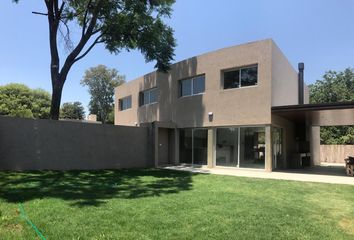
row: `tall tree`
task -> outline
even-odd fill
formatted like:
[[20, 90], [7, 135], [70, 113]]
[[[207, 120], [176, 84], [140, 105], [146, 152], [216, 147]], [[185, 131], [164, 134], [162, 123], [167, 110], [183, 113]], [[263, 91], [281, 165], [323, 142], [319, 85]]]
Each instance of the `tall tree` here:
[[44, 90], [40, 89], [31, 89], [23, 84], [12, 83], [0, 87], [0, 115], [7, 115], [16, 117], [33, 118], [39, 118], [44, 119], [49, 118], [50, 104], [51, 100], [50, 98], [50, 94]]
[[[313, 84], [309, 86], [310, 90], [310, 103], [328, 103], [350, 101], [354, 101], [354, 68], [348, 68], [343, 71], [329, 71], [325, 73], [322, 80], [318, 80]], [[354, 126], [331, 126], [329, 127], [321, 127], [321, 144], [354, 144]]]
[[112, 110], [114, 102], [114, 88], [120, 85], [125, 82], [125, 76], [119, 75], [117, 69], [110, 69], [103, 65], [98, 65], [87, 70], [82, 80], [81, 79], [81, 84], [88, 87], [91, 98], [89, 104], [90, 113], [98, 115], [98, 120], [105, 124], [109, 114]]
[[63, 104], [60, 110], [60, 118], [65, 119], [72, 119], [81, 120], [85, 118], [85, 112], [81, 102], [75, 101], [77, 102], [68, 102]]
[[[175, 40], [173, 36], [173, 30], [163, 22], [163, 19], [171, 16], [173, 0], [65, 0], [43, 0], [47, 11], [43, 13], [37, 12], [32, 13], [46, 16], [48, 21], [49, 33], [49, 40], [51, 60], [50, 68], [52, 87], [52, 97], [50, 114], [52, 119], [58, 119], [62, 92], [64, 84], [70, 70], [75, 63], [86, 56], [96, 44], [103, 43], [108, 50], [112, 53], [118, 53], [123, 49], [129, 50], [134, 49], [140, 50], [145, 57], [146, 61], [157, 60], [156, 67], [162, 71], [167, 71], [174, 54]], [[58, 48], [58, 32], [63, 34], [66, 44], [66, 48], [69, 52], [62, 65]], [[77, 44], [71, 41], [72, 26], [76, 30], [80, 27], [80, 35]], [[12, 0], [17, 3], [20, 0]]]

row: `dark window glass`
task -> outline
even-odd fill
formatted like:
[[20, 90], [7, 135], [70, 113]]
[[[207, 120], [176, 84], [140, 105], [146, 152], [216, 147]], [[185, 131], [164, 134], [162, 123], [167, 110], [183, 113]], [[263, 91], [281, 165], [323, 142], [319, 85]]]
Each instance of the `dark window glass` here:
[[180, 163], [183, 163], [192, 164], [192, 147], [193, 149], [192, 142], [192, 129], [181, 129], [180, 132], [180, 145], [179, 143], [180, 151]]
[[238, 128], [217, 128], [216, 147], [216, 165], [219, 166], [227, 166], [236, 167], [238, 164]]
[[208, 134], [207, 129], [194, 129], [193, 132], [193, 164], [202, 165], [206, 165], [207, 163], [207, 151], [208, 139], [207, 141]]
[[143, 105], [149, 104], [149, 92], [145, 91], [144, 93], [143, 91]]
[[240, 144], [240, 167], [245, 168], [260, 168], [264, 169], [265, 165], [265, 127], [240, 127], [240, 142], [243, 144]]
[[199, 76], [183, 80], [180, 81], [180, 95], [181, 97], [185, 96], [189, 96], [199, 94], [204, 92], [205, 90], [205, 75], [200, 75], [202, 76]]
[[119, 100], [120, 109], [121, 111], [131, 108], [132, 104], [131, 100], [131, 96], [129, 96], [124, 98], [123, 98]]
[[154, 89], [151, 89], [141, 92], [140, 97], [140, 106], [157, 102], [157, 88], [152, 88]]
[[257, 66], [252, 67], [246, 68], [241, 69], [241, 87], [257, 85]]
[[157, 102], [157, 89], [155, 88], [151, 90], [150, 91], [150, 103], [154, 103]]
[[193, 94], [197, 94], [202, 93], [205, 91], [205, 76], [203, 75], [204, 76], [199, 76], [193, 79]]
[[233, 71], [224, 72], [224, 89], [237, 88], [241, 86], [239, 86], [240, 70], [235, 70]]
[[126, 103], [127, 101], [126, 105], [127, 110], [128, 109], [132, 107], [132, 100], [130, 95], [129, 98], [128, 96]]
[[180, 163], [194, 164], [201, 165], [207, 165], [207, 145], [208, 143], [207, 138], [208, 134], [207, 133], [207, 129], [180, 129], [180, 145], [179, 143], [180, 150], [179, 154], [180, 156]]
[[181, 86], [181, 96], [188, 96], [192, 94], [192, 80], [190, 79], [185, 79], [187, 80], [183, 80], [180, 82]]

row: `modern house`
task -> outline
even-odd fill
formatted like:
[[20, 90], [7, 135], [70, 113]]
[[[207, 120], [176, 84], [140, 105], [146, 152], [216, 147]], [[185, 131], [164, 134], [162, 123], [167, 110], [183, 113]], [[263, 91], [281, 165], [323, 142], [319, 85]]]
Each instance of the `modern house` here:
[[268, 170], [297, 167], [308, 164], [316, 164], [316, 157], [319, 145], [319, 125], [346, 125], [353, 124], [354, 118], [346, 117], [349, 113], [354, 117], [354, 104], [308, 104], [309, 100], [308, 88], [303, 81], [304, 64], [300, 63], [298, 71], [295, 70], [272, 39], [268, 39], [222, 49], [187, 59], [172, 65], [170, 71], [165, 73], [155, 71], [115, 88], [115, 125], [146, 126], [151, 128], [152, 154], [155, 166], [171, 164], [191, 164], [196, 166], [205, 165], [212, 167], [256, 168]]

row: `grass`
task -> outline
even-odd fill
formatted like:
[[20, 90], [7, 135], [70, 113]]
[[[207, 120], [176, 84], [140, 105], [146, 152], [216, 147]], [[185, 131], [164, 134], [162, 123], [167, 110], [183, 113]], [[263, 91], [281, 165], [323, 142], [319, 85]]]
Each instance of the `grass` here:
[[34, 231], [20, 216], [18, 203], [23, 203], [27, 215], [48, 240], [55, 239], [354, 239], [354, 186], [257, 179], [200, 174], [152, 169], [141, 170], [95, 171], [77, 171], [59, 172], [53, 171], [20, 173], [10, 172], [0, 172], [0, 239], [39, 239]]

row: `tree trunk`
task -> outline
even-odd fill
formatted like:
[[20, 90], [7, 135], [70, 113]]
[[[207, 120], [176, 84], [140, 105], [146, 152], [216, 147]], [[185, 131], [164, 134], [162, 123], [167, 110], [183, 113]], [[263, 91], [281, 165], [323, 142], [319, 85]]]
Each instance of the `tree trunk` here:
[[[60, 108], [62, 91], [63, 89], [63, 84], [54, 83], [52, 89], [52, 95], [50, 113], [50, 118], [53, 120], [58, 120], [59, 118]], [[60, 80], [59, 78], [58, 80]]]

